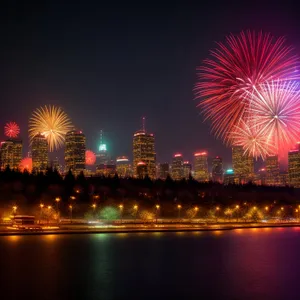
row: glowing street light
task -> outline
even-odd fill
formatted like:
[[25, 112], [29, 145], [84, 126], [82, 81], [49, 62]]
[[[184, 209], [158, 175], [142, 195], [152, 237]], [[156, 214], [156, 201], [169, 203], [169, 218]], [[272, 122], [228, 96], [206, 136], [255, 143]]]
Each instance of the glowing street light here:
[[17, 206], [14, 206], [12, 207], [13, 211], [14, 216], [15, 215], [17, 210]]
[[268, 211], [269, 209], [268, 205], [267, 207], [266, 205], [265, 210]]
[[40, 218], [39, 223], [41, 223], [42, 215], [42, 213], [44, 206], [43, 202], [42, 204], [41, 202], [39, 206], [40, 208]]
[[135, 224], [136, 222], [137, 215], [138, 209], [138, 205], [134, 205], [133, 208], [135, 211]]
[[48, 216], [48, 223], [49, 225], [50, 217], [50, 212], [52, 208], [53, 207], [49, 205], [47, 208], [49, 213]]
[[158, 215], [160, 207], [161, 206], [157, 204], [155, 207], [156, 207], [156, 223], [158, 223]]
[[76, 197], [74, 196], [70, 196], [71, 201], [72, 200], [76, 200]]
[[177, 205], [178, 213], [178, 217], [180, 220], [181, 214], [181, 210], [182, 206], [179, 204]]
[[120, 204], [119, 207], [120, 211], [121, 225], [123, 221], [123, 208], [124, 208], [123, 204]]
[[220, 207], [217, 206], [216, 209], [216, 222], [218, 222], [218, 214], [220, 210]]
[[72, 214], [73, 206], [71, 205], [69, 205], [70, 215], [70, 221], [72, 225]]
[[235, 207], [238, 212], [237, 213], [237, 223], [239, 219], [239, 207], [240, 209], [239, 205], [236, 205]]

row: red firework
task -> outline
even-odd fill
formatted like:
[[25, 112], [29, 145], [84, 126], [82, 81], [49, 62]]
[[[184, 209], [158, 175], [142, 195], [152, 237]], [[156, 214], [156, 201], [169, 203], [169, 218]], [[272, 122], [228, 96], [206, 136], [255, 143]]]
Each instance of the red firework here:
[[238, 35], [232, 35], [228, 36], [225, 43], [217, 43], [219, 47], [211, 52], [212, 58], [204, 61], [204, 65], [198, 69], [199, 82], [195, 86], [195, 96], [202, 99], [199, 105], [203, 110], [205, 117], [212, 120], [212, 128], [216, 135], [220, 136], [226, 140], [228, 132], [232, 132], [235, 126], [238, 126], [241, 119], [245, 119], [249, 103], [245, 97], [246, 91], [251, 93], [255, 87], [268, 81], [274, 79], [281, 79], [288, 80], [299, 79], [298, 66], [298, 57], [293, 55], [291, 46], [285, 46], [285, 40], [283, 37], [275, 39], [269, 34], [249, 32], [242, 32]]
[[24, 158], [23, 158], [19, 166], [21, 172], [24, 172], [26, 170], [29, 172], [33, 171], [32, 170], [32, 158], [28, 157]]
[[20, 132], [20, 128], [18, 124], [14, 122], [9, 122], [5, 125], [4, 130], [4, 132], [7, 137], [12, 138], [16, 138]]
[[94, 152], [90, 150], [86, 150], [85, 155], [85, 161], [86, 165], [94, 165], [96, 161], [96, 156]]

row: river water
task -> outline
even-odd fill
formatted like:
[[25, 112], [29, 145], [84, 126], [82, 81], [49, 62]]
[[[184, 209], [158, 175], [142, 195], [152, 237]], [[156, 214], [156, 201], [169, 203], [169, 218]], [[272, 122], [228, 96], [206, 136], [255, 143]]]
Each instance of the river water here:
[[156, 299], [243, 299], [300, 299], [300, 228], [274, 228], [270, 229], [247, 229], [228, 231], [164, 233], [93, 234], [17, 236], [0, 237], [0, 245], [1, 299], [88, 299]]

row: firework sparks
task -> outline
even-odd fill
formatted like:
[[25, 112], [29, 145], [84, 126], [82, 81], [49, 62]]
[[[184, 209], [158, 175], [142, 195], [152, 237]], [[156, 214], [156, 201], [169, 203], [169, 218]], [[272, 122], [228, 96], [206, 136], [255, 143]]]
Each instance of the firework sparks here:
[[261, 129], [260, 133], [266, 137], [267, 141], [273, 145], [275, 149], [275, 153], [279, 153], [283, 154], [293, 147], [298, 142], [300, 134], [300, 95], [299, 84], [295, 82], [279, 81], [273, 81], [259, 86], [254, 93], [247, 92], [250, 101], [249, 114], [249, 121], [256, 124]]
[[33, 171], [32, 170], [32, 158], [28, 157], [25, 158], [24, 157], [20, 163], [19, 167], [21, 172], [24, 172], [26, 170], [29, 172]]
[[96, 156], [94, 152], [90, 150], [86, 150], [85, 155], [85, 161], [86, 165], [94, 165], [96, 161]]
[[233, 131], [235, 126], [239, 126], [239, 122], [244, 119], [247, 114], [249, 102], [245, 97], [246, 92], [253, 92], [254, 87], [270, 80], [283, 78], [287, 80], [292, 80], [300, 77], [297, 71], [298, 63], [298, 58], [292, 55], [292, 48], [285, 45], [285, 39], [282, 37], [276, 40], [269, 34], [249, 32], [243, 32], [238, 35], [231, 35], [227, 37], [226, 44], [218, 43], [218, 48], [211, 52], [212, 58], [204, 61], [204, 66], [199, 68], [199, 81], [195, 87], [195, 94], [197, 98], [203, 98], [199, 105], [203, 110], [205, 117], [212, 120], [212, 128], [216, 135], [226, 139], [227, 133]]
[[241, 119], [239, 126], [235, 126], [232, 132], [229, 133], [229, 141], [228, 143], [232, 146], [242, 146], [244, 150], [244, 155], [249, 156], [256, 157], [254, 158], [262, 157], [263, 161], [267, 156], [276, 152], [276, 149], [273, 143], [263, 131], [261, 126], [256, 125], [254, 122], [252, 125], [250, 121], [246, 122]]
[[19, 135], [20, 131], [20, 128], [18, 124], [14, 122], [9, 122], [5, 125], [4, 130], [4, 132], [7, 137], [11, 138], [15, 138]]
[[59, 149], [64, 143], [66, 133], [72, 129], [72, 125], [70, 120], [66, 113], [59, 107], [53, 106], [45, 106], [37, 109], [33, 112], [32, 116], [29, 121], [29, 137], [31, 142], [35, 135], [40, 134], [45, 136], [48, 142], [49, 150], [52, 151], [55, 149]]

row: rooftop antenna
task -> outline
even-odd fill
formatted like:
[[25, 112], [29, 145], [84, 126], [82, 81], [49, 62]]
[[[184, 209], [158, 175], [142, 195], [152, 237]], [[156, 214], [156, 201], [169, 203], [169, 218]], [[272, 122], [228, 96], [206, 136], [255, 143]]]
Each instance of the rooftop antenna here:
[[100, 146], [103, 142], [103, 131], [101, 128], [100, 133]]
[[145, 122], [146, 118], [144, 116], [142, 119], [142, 129], [144, 133], [145, 131]]

